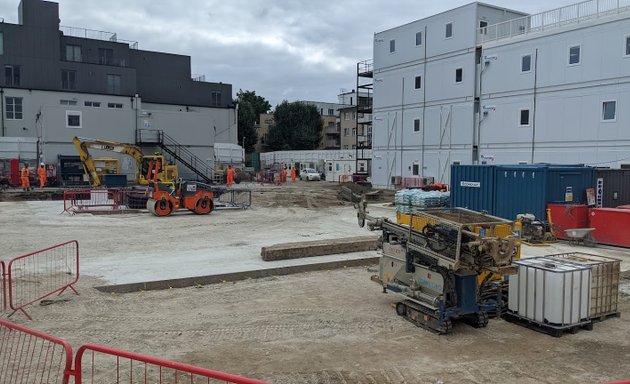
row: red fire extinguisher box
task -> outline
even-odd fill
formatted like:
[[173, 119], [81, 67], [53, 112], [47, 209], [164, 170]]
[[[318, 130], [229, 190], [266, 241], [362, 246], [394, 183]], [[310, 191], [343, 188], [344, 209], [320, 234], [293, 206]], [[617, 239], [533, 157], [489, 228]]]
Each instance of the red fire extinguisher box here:
[[597, 242], [597, 243], [623, 247], [630, 247], [630, 209], [604, 208], [594, 208], [590, 210], [590, 227], [595, 228], [591, 235]]
[[555, 236], [560, 239], [569, 240], [569, 238], [565, 232], [566, 229], [587, 228], [589, 227], [589, 209], [587, 205], [563, 204], [550, 203], [546, 206], [550, 211], [550, 218], [552, 223]]

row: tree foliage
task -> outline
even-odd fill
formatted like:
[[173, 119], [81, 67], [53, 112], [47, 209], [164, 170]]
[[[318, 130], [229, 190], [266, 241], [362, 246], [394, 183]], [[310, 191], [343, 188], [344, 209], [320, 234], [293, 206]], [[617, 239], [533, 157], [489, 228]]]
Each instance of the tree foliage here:
[[294, 102], [290, 103], [285, 100], [276, 107], [274, 114], [274, 125], [270, 127], [267, 141], [270, 150], [311, 150], [319, 147], [322, 137], [322, 131], [323, 121], [316, 107], [302, 102]]
[[271, 109], [271, 105], [265, 98], [261, 96], [257, 96], [255, 91], [250, 91], [246, 90], [244, 91], [240, 89], [237, 95], [237, 101], [240, 103], [248, 102], [253, 108], [255, 116], [255, 122], [259, 123], [260, 114], [268, 113]]
[[253, 152], [254, 147], [258, 140], [257, 133], [255, 129], [255, 124], [258, 122], [260, 113], [266, 113], [271, 109], [271, 105], [269, 103], [264, 97], [255, 95], [255, 91], [246, 91], [241, 90], [237, 93], [238, 113], [238, 143], [243, 145], [243, 137], [244, 139], [245, 152]]

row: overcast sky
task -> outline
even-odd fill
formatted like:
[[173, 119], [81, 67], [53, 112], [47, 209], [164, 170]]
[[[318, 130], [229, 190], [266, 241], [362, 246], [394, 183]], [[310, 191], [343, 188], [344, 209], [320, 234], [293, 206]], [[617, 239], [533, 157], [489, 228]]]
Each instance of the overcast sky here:
[[[314, 1], [292, 0], [188, 0], [184, 1], [144, 0], [60, 0], [61, 25], [114, 32], [122, 39], [138, 41], [140, 49], [182, 54], [191, 56], [193, 74], [206, 75], [206, 80], [233, 84], [234, 95], [239, 89], [252, 90], [268, 99], [274, 106], [283, 100], [310, 100], [336, 102], [340, 89], [352, 90], [356, 84], [356, 62], [372, 58], [372, 45], [374, 33], [472, 2], [467, 0], [318, 0]], [[487, 0], [492, 4], [533, 14], [578, 2], [565, 0]], [[0, 16], [10, 23], [17, 23], [17, 9], [19, 0], [1, 0], [0, 5]]]

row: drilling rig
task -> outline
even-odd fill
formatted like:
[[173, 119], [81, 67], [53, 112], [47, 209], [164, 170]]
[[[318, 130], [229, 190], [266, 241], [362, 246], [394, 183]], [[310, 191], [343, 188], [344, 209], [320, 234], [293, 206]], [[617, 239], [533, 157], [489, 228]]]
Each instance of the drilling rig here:
[[448, 333], [452, 328], [453, 320], [462, 320], [475, 327], [486, 327], [489, 316], [500, 314], [505, 302], [503, 277], [517, 272], [516, 266], [512, 265], [512, 260], [520, 255], [520, 242], [514, 234], [515, 222], [462, 208], [441, 208], [425, 209], [406, 215], [407, 223], [395, 222], [386, 218], [369, 216], [365, 200], [356, 205], [359, 226], [383, 232], [380, 239], [382, 250], [379, 265], [379, 274], [371, 279], [382, 285], [383, 292], [391, 292], [401, 297], [395, 306], [397, 314], [417, 325], [440, 334]]

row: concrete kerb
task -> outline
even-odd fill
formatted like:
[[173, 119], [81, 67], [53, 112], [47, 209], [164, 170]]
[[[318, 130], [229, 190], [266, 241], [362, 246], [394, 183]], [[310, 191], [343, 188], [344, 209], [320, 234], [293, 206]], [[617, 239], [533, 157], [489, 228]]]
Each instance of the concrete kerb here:
[[374, 265], [378, 263], [379, 257], [369, 257], [360, 259], [338, 261], [283, 267], [255, 270], [223, 274], [192, 277], [155, 281], [133, 283], [116, 285], [99, 286], [95, 287], [99, 291], [107, 293], [115, 293], [119, 294], [153, 290], [161, 290], [173, 288], [181, 288], [231, 282], [275, 276], [281, 276], [293, 274], [351, 267], [368, 266]]
[[379, 247], [378, 236], [359, 236], [346, 238], [321, 240], [302, 242], [297, 242], [277, 244], [270, 246], [262, 247], [261, 252], [262, 259], [265, 261], [274, 261], [336, 254], [375, 250]]

